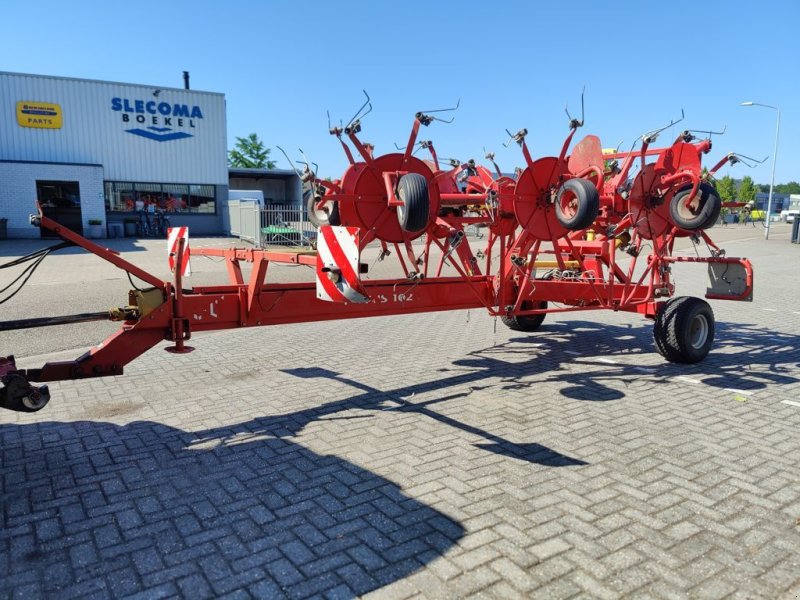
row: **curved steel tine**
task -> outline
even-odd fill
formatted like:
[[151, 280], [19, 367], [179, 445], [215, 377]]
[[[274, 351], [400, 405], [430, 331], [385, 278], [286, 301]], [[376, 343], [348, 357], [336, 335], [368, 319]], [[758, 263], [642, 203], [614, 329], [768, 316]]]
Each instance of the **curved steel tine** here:
[[458, 109], [460, 105], [460, 98], [459, 98], [455, 107], [438, 109], [433, 110], [429, 110], [419, 111], [425, 114], [428, 114], [444, 112], [450, 112], [454, 111]]
[[708, 136], [715, 135], [722, 135], [726, 132], [727, 128], [727, 125], [725, 125], [722, 131], [718, 132], [714, 131], [702, 130], [687, 130], [693, 133], [704, 133], [710, 135]]
[[751, 157], [738, 153], [732, 152], [731, 156], [735, 157], [738, 161], [744, 164], [750, 168], [755, 168], [756, 165], [764, 163], [769, 157], [769, 155], [762, 160], [755, 159]]
[[585, 107], [584, 103], [585, 89], [585, 84], [582, 89], [581, 100], [581, 120], [574, 119], [571, 115], [568, 110], [568, 103], [565, 103], [565, 111], [567, 115], [569, 120], [569, 124], [571, 129], [577, 129], [578, 127], [582, 127], [585, 121]]
[[681, 108], [681, 118], [677, 120], [671, 120], [669, 124], [663, 127], [652, 130], [647, 132], [641, 136], [641, 140], [646, 143], [653, 143], [657, 138], [660, 133], [680, 122], [684, 120], [685, 116], [684, 110]]
[[328, 123], [328, 129], [330, 134], [336, 136], [340, 138], [343, 131], [341, 118], [338, 127], [332, 127], [331, 122], [330, 112], [326, 110]]
[[[415, 143], [416, 148], [412, 151], [412, 155], [421, 149], [426, 148], [429, 142], [424, 140], [420, 140]], [[407, 145], [401, 147], [396, 143], [394, 143], [395, 148], [399, 151], [404, 151], [407, 147]]]
[[439, 117], [431, 116], [433, 113], [450, 112], [455, 111], [459, 108], [460, 104], [460, 98], [459, 98], [455, 107], [450, 108], [446, 108], [431, 110], [420, 111], [416, 114], [429, 116], [431, 120], [439, 121], [448, 124], [454, 122], [454, 117], [450, 119], [443, 119]]
[[276, 146], [281, 152], [289, 163], [290, 166], [300, 178], [302, 178], [302, 174], [300, 172], [295, 166], [294, 161], [293, 161], [289, 158], [287, 153], [285, 151], [280, 145], [276, 145]]
[[[345, 127], [346, 130], [357, 120], [362, 118], [371, 112], [372, 108], [370, 98], [366, 90], [361, 89], [367, 99], [362, 106], [358, 110]], [[362, 111], [368, 107], [368, 110], [362, 114]]]
[[450, 158], [440, 157], [439, 159], [440, 161], [449, 163], [450, 166], [454, 168], [461, 166], [462, 162], [459, 160], [454, 158]]
[[[317, 166], [316, 163], [310, 162], [301, 148], [298, 148], [298, 150], [301, 154], [304, 160], [302, 161], [306, 166], [308, 168], [310, 164], [311, 165]], [[312, 171], [314, 177], [316, 177], [317, 170]]]
[[506, 127], [505, 129], [506, 133], [508, 134], [509, 138], [504, 144], [503, 142], [503, 146], [507, 148], [509, 147], [512, 141], [514, 141], [515, 135], [510, 132]]
[[365, 117], [370, 113], [371, 113], [373, 109], [373, 106], [370, 101], [367, 106], [367, 110], [361, 115], [359, 116], [359, 120], [361, 120]]

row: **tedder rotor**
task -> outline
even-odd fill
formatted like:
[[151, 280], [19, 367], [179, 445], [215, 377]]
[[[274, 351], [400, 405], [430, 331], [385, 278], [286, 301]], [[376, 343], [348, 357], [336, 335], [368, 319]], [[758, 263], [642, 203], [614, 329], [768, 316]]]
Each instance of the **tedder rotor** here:
[[[752, 300], [753, 272], [748, 259], [727, 257], [706, 232], [717, 221], [722, 205], [710, 179], [723, 164], [737, 162], [737, 155], [729, 154], [708, 171], [702, 169], [702, 157], [711, 151], [712, 141], [684, 130], [668, 147], [653, 146], [665, 128], [646, 133], [628, 152], [604, 151], [598, 137], [589, 134], [573, 146], [573, 139], [584, 120], [569, 119], [569, 132], [557, 156], [533, 157], [525, 128], [509, 136], [520, 148], [524, 164], [513, 176], [502, 173], [489, 153], [492, 169], [470, 160], [441, 161], [431, 140], [418, 140], [421, 128], [441, 119], [434, 111], [416, 113], [407, 145], [399, 151], [376, 156], [372, 146], [360, 140], [361, 118], [372, 108], [368, 101], [346, 126], [329, 128], [344, 149], [349, 165], [339, 180], [321, 180], [308, 165], [302, 175], [309, 218], [319, 228], [316, 248], [298, 252], [285, 249], [192, 249], [192, 255], [219, 257], [225, 260], [230, 280], [226, 285], [185, 287], [181, 274], [188, 252], [181, 237], [174, 253], [174, 280], [162, 280], [44, 216], [40, 210], [31, 222], [111, 263], [152, 287], [130, 291], [127, 305], [102, 313], [0, 323], [0, 331], [100, 318], [121, 321], [120, 330], [75, 360], [50, 362], [36, 369], [18, 369], [13, 356], [0, 357], [0, 405], [11, 410], [36, 411], [47, 405], [50, 390], [34, 383], [122, 374], [125, 365], [165, 339], [173, 342], [169, 352], [188, 352], [191, 333], [232, 328], [437, 311], [483, 308], [515, 331], [532, 332], [541, 325], [547, 313], [606, 309], [637, 313], [654, 321], [655, 348], [670, 362], [697, 363], [709, 353], [714, 337], [714, 315], [708, 303], [696, 297], [676, 297], [671, 267], [676, 263], [706, 263], [710, 279], [706, 299]], [[367, 280], [368, 267], [360, 258], [368, 244], [380, 245], [380, 258], [395, 254], [399, 270], [396, 277]], [[315, 268], [316, 280], [305, 283], [267, 283], [269, 263], [304, 264]], [[672, 253], [676, 238], [688, 236], [707, 245], [708, 256], [677, 256]], [[487, 232], [479, 247], [465, 236], [468, 226]], [[252, 263], [247, 281], [241, 263]], [[428, 152], [427, 160], [414, 155], [419, 149]]]

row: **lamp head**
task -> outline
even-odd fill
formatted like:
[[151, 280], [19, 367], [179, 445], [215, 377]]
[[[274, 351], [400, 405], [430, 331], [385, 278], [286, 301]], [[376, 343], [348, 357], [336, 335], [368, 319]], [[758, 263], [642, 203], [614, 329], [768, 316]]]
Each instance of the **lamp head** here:
[[744, 106], [753, 106], [754, 102], [752, 101], [745, 101], [747, 102], [743, 102], [739, 105]]

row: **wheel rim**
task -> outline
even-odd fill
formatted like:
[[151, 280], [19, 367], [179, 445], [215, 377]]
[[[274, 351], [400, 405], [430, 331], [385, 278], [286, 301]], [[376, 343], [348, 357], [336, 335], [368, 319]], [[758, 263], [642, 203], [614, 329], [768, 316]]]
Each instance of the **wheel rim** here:
[[703, 347], [708, 339], [709, 327], [708, 320], [705, 315], [699, 314], [693, 318], [690, 329], [690, 345], [695, 349], [699, 349]]
[[563, 217], [568, 220], [573, 218], [577, 211], [578, 200], [576, 195], [569, 191], [565, 191], [562, 195], [559, 204], [560, 211]]
[[321, 221], [328, 221], [330, 216], [329, 207], [329, 202], [323, 208], [319, 208], [316, 202], [314, 205], [314, 213], [317, 219]]
[[679, 202], [678, 211], [681, 217], [687, 220], [689, 220], [697, 216], [700, 211], [699, 192], [694, 197], [683, 199]]

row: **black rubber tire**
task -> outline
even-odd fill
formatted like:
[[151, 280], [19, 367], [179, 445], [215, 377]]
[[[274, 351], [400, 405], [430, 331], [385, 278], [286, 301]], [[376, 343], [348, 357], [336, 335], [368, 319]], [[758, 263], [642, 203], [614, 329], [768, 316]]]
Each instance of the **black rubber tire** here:
[[713, 312], [710, 305], [702, 299], [693, 297], [677, 297], [669, 299], [656, 316], [653, 334], [656, 347], [659, 353], [670, 362], [689, 364], [700, 362], [707, 356], [713, 344], [715, 330]]
[[683, 206], [692, 189], [691, 185], [684, 186], [674, 194], [669, 206], [670, 216], [675, 225], [685, 230], [693, 231], [710, 227], [717, 221], [721, 208], [721, 199], [712, 185], [706, 182], [699, 184], [697, 195], [699, 195], [698, 207], [693, 209]]
[[338, 202], [327, 202], [323, 210], [316, 209], [316, 203], [317, 199], [311, 190], [306, 190], [303, 195], [307, 211], [307, 215], [310, 222], [317, 228], [324, 225], [330, 225], [337, 226], [341, 224], [338, 205]]
[[[556, 200], [555, 210], [558, 221], [567, 229], [573, 231], [583, 230], [590, 226], [598, 216], [600, 202], [598, 190], [593, 183], [584, 179], [574, 178], [566, 181], [559, 190]], [[570, 214], [565, 213], [562, 204], [565, 194], [569, 194], [574, 212]]]
[[722, 202], [721, 198], [714, 187], [714, 192], [713, 197], [715, 198], [713, 201], [714, 207], [709, 217], [703, 224], [701, 227], [702, 230], [710, 229], [718, 222], [721, 212], [722, 206]]
[[[545, 319], [546, 314], [540, 314], [536, 315], [508, 316], [501, 316], [501, 321], [511, 330], [523, 332], [534, 332], [540, 327]], [[532, 302], [523, 302], [522, 305], [523, 310], [532, 310], [534, 307]], [[547, 308], [547, 301], [541, 301], [537, 307], [543, 309]]]
[[404, 205], [397, 207], [397, 218], [402, 229], [409, 232], [418, 232], [423, 230], [427, 227], [429, 220], [429, 202], [428, 183], [424, 176], [416, 173], [407, 173], [399, 179], [397, 189], [397, 197]]
[[13, 374], [5, 378], [5, 383], [3, 389], [0, 389], [0, 407], [17, 412], [37, 412], [46, 406], [50, 399], [50, 394], [48, 386], [44, 385], [38, 388], [30, 386], [24, 376]]

